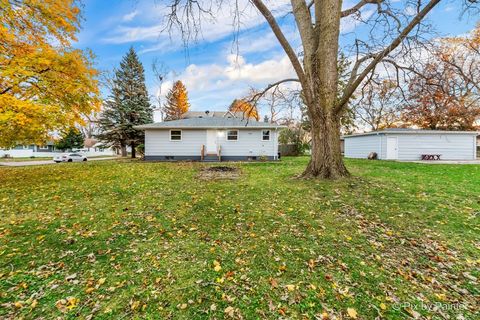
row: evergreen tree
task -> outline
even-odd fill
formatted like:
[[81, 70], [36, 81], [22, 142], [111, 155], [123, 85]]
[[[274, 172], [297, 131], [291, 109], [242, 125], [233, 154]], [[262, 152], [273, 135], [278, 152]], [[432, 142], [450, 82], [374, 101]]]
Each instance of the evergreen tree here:
[[66, 150], [78, 148], [83, 148], [84, 144], [84, 137], [82, 133], [77, 129], [76, 128], [72, 128], [65, 132], [64, 132], [61, 138], [58, 142], [55, 143], [55, 148], [62, 150]]
[[183, 114], [184, 114], [189, 110], [190, 106], [188, 99], [188, 94], [185, 85], [180, 81], [176, 81], [171, 89], [168, 93], [166, 97], [167, 101], [164, 106], [163, 109], [165, 116], [165, 120], [177, 120], [181, 118]]
[[104, 104], [104, 109], [99, 121], [99, 125], [101, 133], [97, 137], [108, 144], [122, 148], [122, 155], [126, 157], [126, 146], [130, 145], [132, 149], [132, 159], [136, 156], [135, 147], [144, 143], [144, 132], [134, 128], [134, 126], [145, 124], [153, 121], [153, 111], [149, 99], [145, 83], [144, 69], [134, 49], [130, 48], [129, 52], [125, 55], [120, 64], [120, 68], [115, 73], [110, 97]]

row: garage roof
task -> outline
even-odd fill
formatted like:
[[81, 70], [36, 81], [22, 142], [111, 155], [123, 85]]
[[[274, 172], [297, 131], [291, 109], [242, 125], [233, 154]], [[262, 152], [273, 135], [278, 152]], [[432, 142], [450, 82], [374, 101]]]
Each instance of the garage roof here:
[[348, 135], [344, 135], [343, 138], [355, 137], [360, 136], [376, 135], [393, 134], [417, 134], [436, 135], [440, 135], [451, 134], [456, 135], [460, 134], [467, 135], [472, 135], [476, 136], [480, 133], [476, 131], [458, 131], [436, 130], [417, 129], [405, 128], [389, 128], [382, 130], [363, 133], [359, 133]]

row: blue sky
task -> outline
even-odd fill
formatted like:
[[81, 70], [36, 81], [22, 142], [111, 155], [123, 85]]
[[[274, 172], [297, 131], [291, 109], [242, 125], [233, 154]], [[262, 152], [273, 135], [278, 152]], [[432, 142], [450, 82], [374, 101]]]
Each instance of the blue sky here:
[[[162, 87], [161, 93], [165, 94], [174, 79], [184, 80], [189, 92], [192, 110], [225, 110], [234, 98], [241, 97], [247, 93], [250, 87], [260, 88], [272, 82], [294, 75], [289, 62], [262, 17], [253, 10], [243, 6], [242, 29], [239, 35], [239, 56], [233, 46], [231, 9], [226, 5], [216, 13], [216, 20], [203, 21], [203, 32], [196, 43], [191, 43], [187, 55], [177, 34], [173, 32], [172, 37], [166, 32], [162, 32], [166, 0], [84, 0], [84, 21], [75, 46], [82, 49], [89, 48], [96, 54], [96, 65], [99, 70], [113, 70], [131, 45], [136, 49], [146, 70], [147, 87], [152, 98], [159, 92], [159, 84], [155, 79], [151, 66], [154, 61], [162, 62], [170, 72]], [[473, 28], [476, 22], [475, 18], [461, 15], [460, 1], [443, 1], [429, 16], [429, 20], [441, 35], [455, 35], [464, 34]], [[286, 35], [292, 42], [296, 49], [299, 45], [294, 24], [290, 18], [282, 18], [282, 25]], [[288, 7], [289, 0], [277, 0], [268, 2], [275, 7], [273, 12], [279, 17], [283, 17]], [[346, 21], [342, 26], [344, 37], [359, 28], [355, 22]], [[344, 1], [344, 6], [349, 7], [354, 1]], [[241, 4], [249, 1], [240, 0]]]

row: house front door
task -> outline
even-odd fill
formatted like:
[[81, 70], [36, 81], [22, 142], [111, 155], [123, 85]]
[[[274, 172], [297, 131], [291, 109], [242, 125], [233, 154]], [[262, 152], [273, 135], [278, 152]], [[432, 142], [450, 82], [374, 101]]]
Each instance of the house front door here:
[[398, 159], [398, 141], [397, 137], [387, 137], [387, 146], [386, 159], [390, 160], [394, 160]]
[[216, 154], [217, 152], [217, 131], [215, 130], [207, 130], [207, 134], [206, 153], [209, 154]]

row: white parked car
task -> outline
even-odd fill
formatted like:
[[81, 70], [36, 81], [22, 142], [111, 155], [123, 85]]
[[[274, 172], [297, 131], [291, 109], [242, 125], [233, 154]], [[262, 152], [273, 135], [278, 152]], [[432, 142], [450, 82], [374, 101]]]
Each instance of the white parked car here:
[[67, 153], [69, 154], [58, 155], [60, 156], [55, 156], [53, 159], [53, 161], [57, 163], [64, 162], [78, 162], [87, 161], [87, 157], [81, 154], [77, 153]]

